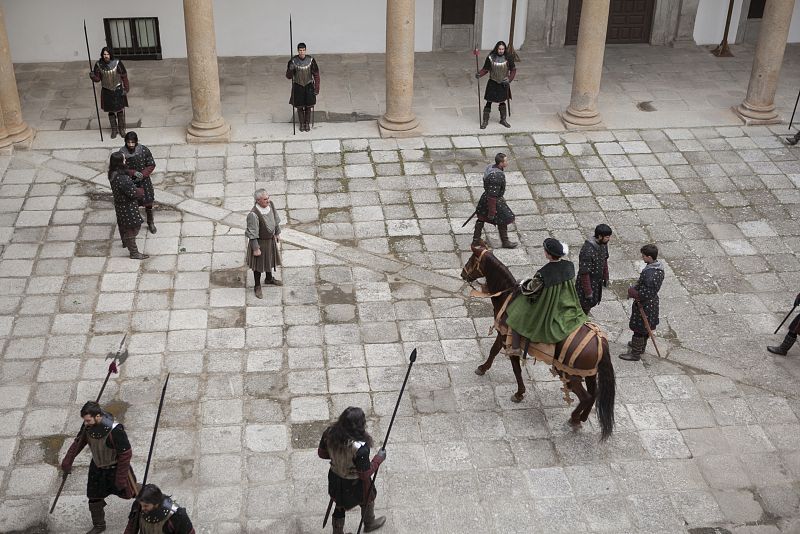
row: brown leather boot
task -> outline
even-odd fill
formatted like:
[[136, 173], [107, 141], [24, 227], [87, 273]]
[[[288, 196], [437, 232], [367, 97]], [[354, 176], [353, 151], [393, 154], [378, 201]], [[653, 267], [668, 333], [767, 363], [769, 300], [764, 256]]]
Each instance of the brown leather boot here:
[[516, 248], [518, 245], [518, 243], [509, 240], [508, 233], [508, 225], [498, 225], [498, 230], [500, 235], [503, 248], [512, 249]]
[[254, 287], [254, 293], [257, 299], [263, 299], [262, 285], [257, 285], [255, 286]]
[[106, 526], [104, 508], [107, 504], [103, 499], [98, 501], [89, 501], [89, 509], [91, 514], [93, 526], [86, 534], [100, 534], [106, 530]]
[[152, 206], [148, 208], [145, 208], [146, 214], [146, 221], [148, 229], [151, 234], [157, 234], [157, 229], [154, 223], [154, 218]]
[[619, 355], [619, 358], [627, 361], [641, 361], [641, 355], [644, 353], [648, 338], [634, 335], [629, 344], [629, 350], [625, 353]]
[[364, 532], [371, 532], [379, 529], [386, 523], [386, 516], [375, 517], [374, 508], [374, 502], [373, 502], [361, 507], [363, 516], [364, 528]]
[[485, 222], [478, 220], [475, 224], [473, 235], [472, 245], [475, 246], [479, 245], [481, 241], [481, 237], [484, 227]]
[[501, 116], [499, 123], [507, 128], [509, 128], [512, 126], [506, 121], [507, 115], [507, 107], [505, 103], [504, 103], [499, 104], [500, 118]]
[[148, 259], [149, 257], [147, 254], [140, 253], [137, 246], [135, 237], [133, 238], [127, 238], [126, 241], [127, 247], [129, 251], [129, 258], [139, 260]]
[[768, 346], [767, 349], [769, 352], [777, 355], [786, 356], [789, 350], [794, 344], [797, 338], [797, 334], [790, 332], [786, 334], [785, 338], [782, 343], [778, 346]]
[[[344, 530], [345, 522], [345, 518], [337, 518], [333, 517], [332, 520], [332, 526], [333, 534], [345, 534]], [[346, 534], [351, 534], [350, 532]]]
[[118, 133], [118, 126], [117, 115], [114, 113], [109, 113], [108, 115], [110, 123], [111, 129], [111, 138], [113, 139], [117, 137]]
[[116, 114], [117, 115], [119, 134], [124, 137], [126, 133], [126, 124], [125, 113], [124, 109]]
[[483, 112], [482, 121], [480, 125], [480, 129], [486, 129], [488, 125], [489, 117], [490, 119], [491, 110], [490, 106], [486, 106], [485, 108], [484, 106]]

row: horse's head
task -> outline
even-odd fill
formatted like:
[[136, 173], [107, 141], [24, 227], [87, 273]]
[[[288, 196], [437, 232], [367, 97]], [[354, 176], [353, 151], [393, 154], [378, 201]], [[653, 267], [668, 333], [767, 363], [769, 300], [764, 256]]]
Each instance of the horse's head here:
[[461, 274], [462, 279], [469, 283], [473, 282], [478, 279], [485, 276], [482, 266], [482, 263], [485, 255], [491, 251], [482, 239], [478, 244], [474, 244], [471, 246], [472, 254], [471, 256], [463, 268]]

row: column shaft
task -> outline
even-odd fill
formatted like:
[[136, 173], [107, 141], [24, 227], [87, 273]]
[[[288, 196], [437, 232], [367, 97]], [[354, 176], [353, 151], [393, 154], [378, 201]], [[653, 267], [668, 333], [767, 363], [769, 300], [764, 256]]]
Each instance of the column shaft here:
[[775, 110], [774, 101], [794, 7], [795, 0], [767, 0], [759, 32], [749, 84], [745, 100], [734, 110], [746, 124], [772, 124], [782, 122]]
[[22, 118], [21, 106], [10, 50], [3, 10], [0, 6], [0, 108], [2, 108], [3, 128], [0, 132], [5, 131], [11, 143], [20, 143], [30, 140], [33, 136], [34, 132]]
[[417, 129], [419, 124], [412, 110], [413, 98], [415, 19], [415, 0], [387, 0], [386, 39], [386, 113], [378, 120], [382, 136], [403, 137], [419, 135]]
[[222, 116], [218, 65], [212, 0], [183, 0], [186, 35], [187, 54], [193, 118], [187, 130], [187, 141], [192, 142], [227, 142], [230, 138], [230, 127]]
[[602, 72], [610, 4], [610, 0], [584, 0], [582, 5], [576, 53], [576, 58], [570, 104], [561, 117], [567, 126], [592, 126], [600, 123], [602, 119], [597, 109], [597, 100], [599, 95]]

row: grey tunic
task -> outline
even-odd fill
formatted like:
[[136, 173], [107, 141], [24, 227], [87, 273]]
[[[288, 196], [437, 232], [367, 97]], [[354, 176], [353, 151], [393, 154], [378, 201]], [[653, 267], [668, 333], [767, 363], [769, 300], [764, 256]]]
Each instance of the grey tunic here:
[[[255, 205], [247, 217], [247, 227], [244, 233], [248, 240], [248, 245], [246, 255], [246, 263], [250, 269], [259, 272], [268, 272], [273, 270], [282, 263], [275, 238], [280, 234], [280, 218], [272, 202], [270, 200], [270, 211], [265, 217], [261, 214]], [[261, 256], [254, 256], [253, 251], [261, 249]]]

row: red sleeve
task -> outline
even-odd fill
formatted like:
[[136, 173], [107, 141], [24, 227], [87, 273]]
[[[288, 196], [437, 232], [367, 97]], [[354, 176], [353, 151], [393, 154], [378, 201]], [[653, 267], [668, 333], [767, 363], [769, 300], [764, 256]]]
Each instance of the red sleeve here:
[[383, 461], [385, 459], [377, 455], [371, 461], [369, 469], [364, 471], [359, 471], [359, 478], [363, 481], [368, 482], [372, 476], [381, 464]]
[[86, 446], [87, 442], [84, 431], [82, 429], [69, 448], [61, 464], [62, 471], [70, 471], [75, 458]]
[[320, 75], [318, 70], [314, 72], [313, 73], [314, 84], [315, 90], [315, 94], [319, 95], [320, 89]]
[[318, 447], [318, 456], [323, 459], [330, 459], [330, 455], [327, 449], [327, 444], [326, 440], [328, 429], [326, 429], [321, 438]]
[[115, 486], [120, 489], [124, 488], [128, 488], [128, 476], [130, 468], [130, 463], [132, 456], [132, 450], [130, 448], [124, 452], [117, 454], [117, 466], [115, 480]]
[[589, 295], [593, 293], [591, 286], [590, 276], [588, 272], [580, 275], [581, 284], [585, 295]]
[[513, 69], [509, 71], [508, 78], [509, 81], [513, 81], [515, 79], [516, 73], [517, 72], [516, 69]]
[[99, 71], [99, 67], [95, 64], [90, 75], [91, 79], [95, 82], [99, 82], [101, 79]]
[[154, 170], [155, 169], [155, 165], [151, 166], [149, 166], [144, 168], [141, 172], [144, 177], [149, 177]]
[[479, 74], [481, 77], [487, 74], [488, 72], [488, 70], [484, 68], [479, 71]]
[[628, 298], [630, 298], [634, 299], [638, 301], [639, 299], [639, 294], [638, 290], [634, 287], [629, 287], [628, 290], [627, 295], [628, 293]]
[[129, 92], [129, 81], [127, 75], [122, 75], [121, 78], [123, 86], [125, 93]]
[[290, 59], [288, 63], [287, 61], [287, 67], [285, 75], [285, 77], [290, 80], [294, 77], [293, 76], [291, 71], [289, 68], [290, 64], [291, 66], [292, 59]]

